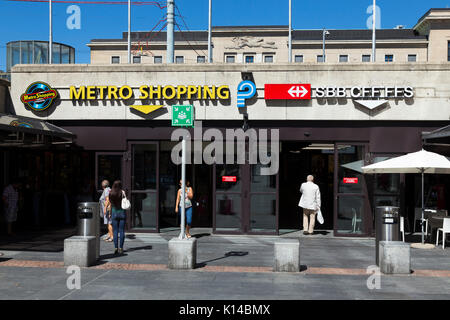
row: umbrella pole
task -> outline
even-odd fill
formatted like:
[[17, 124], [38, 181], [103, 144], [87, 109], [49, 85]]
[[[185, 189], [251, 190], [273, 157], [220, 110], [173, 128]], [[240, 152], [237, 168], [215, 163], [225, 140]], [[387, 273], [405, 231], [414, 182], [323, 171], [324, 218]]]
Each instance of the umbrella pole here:
[[422, 217], [421, 221], [422, 231], [422, 244], [424, 244], [424, 170], [422, 167], [421, 171], [422, 179]]

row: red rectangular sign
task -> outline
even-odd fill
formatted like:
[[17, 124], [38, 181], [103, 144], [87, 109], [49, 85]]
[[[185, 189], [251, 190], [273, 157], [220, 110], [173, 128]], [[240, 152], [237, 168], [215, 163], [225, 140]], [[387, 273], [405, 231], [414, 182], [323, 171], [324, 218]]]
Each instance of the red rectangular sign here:
[[235, 182], [237, 181], [237, 177], [235, 176], [222, 176], [222, 182]]
[[297, 99], [307, 99], [307, 100], [311, 99], [311, 84], [265, 84], [264, 98], [267, 100], [275, 100], [279, 99], [283, 100], [290, 99], [288, 100]]
[[343, 183], [348, 184], [357, 184], [358, 182], [358, 178], [343, 178]]

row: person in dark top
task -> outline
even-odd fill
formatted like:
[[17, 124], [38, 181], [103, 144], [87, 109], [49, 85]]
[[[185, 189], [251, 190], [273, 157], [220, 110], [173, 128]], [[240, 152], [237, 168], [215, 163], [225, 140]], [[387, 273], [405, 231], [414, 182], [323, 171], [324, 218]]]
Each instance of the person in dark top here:
[[[106, 197], [105, 206], [111, 208], [111, 216], [114, 235], [113, 236], [114, 243], [115, 249], [114, 254], [123, 254], [123, 249], [125, 234], [124, 230], [125, 228], [126, 216], [126, 212], [121, 205], [123, 196], [125, 198], [125, 193], [122, 188], [122, 184], [120, 180], [116, 180], [113, 184], [108, 196]], [[119, 236], [120, 238], [120, 245], [119, 242]]]

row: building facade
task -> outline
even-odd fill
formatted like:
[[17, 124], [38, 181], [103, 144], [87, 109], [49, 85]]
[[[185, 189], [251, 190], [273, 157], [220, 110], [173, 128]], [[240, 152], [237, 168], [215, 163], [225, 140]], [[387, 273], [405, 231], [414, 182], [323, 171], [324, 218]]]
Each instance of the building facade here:
[[[174, 209], [181, 167], [174, 160], [181, 135], [185, 135], [191, 150], [188, 177], [195, 191], [194, 226], [213, 228], [213, 232], [275, 234], [300, 228], [299, 187], [308, 174], [313, 174], [322, 192], [322, 211], [326, 223], [319, 228], [331, 230], [338, 236], [369, 236], [374, 233], [374, 207], [381, 205], [401, 206], [402, 213], [413, 225], [420, 187], [414, 176], [388, 174], [365, 177], [360, 170], [362, 166], [422, 148], [422, 132], [432, 132], [448, 124], [450, 117], [450, 65], [446, 59], [450, 30], [449, 10], [432, 10], [419, 21], [414, 30], [399, 29], [386, 31], [387, 40], [379, 39], [377, 58], [388, 52], [405, 57], [392, 62], [363, 63], [353, 58], [371, 52], [368, 40], [345, 39], [349, 54], [348, 63], [335, 61], [341, 50], [336, 38], [334, 58], [330, 41], [326, 63], [315, 63], [311, 57], [320, 51], [318, 41], [295, 38], [303, 32], [294, 32], [294, 54], [304, 52], [305, 63], [287, 63], [286, 32], [275, 28], [258, 28], [271, 36], [263, 36], [252, 29], [226, 28], [221, 52], [217, 28], [214, 40], [214, 64], [204, 64], [195, 62], [196, 53], [186, 47], [186, 63], [170, 65], [146, 62], [143, 55], [141, 63], [111, 65], [109, 60], [115, 55], [122, 57], [122, 41], [91, 41], [92, 63], [88, 65], [19, 65], [12, 68], [11, 94], [15, 114], [45, 120], [76, 135], [73, 145], [65, 150], [45, 151], [39, 166], [58, 176], [54, 178], [55, 189], [60, 190], [63, 204], [68, 196], [77, 193], [78, 199], [96, 200], [102, 179], [122, 180], [132, 203], [128, 221], [129, 230], [156, 232], [177, 226], [178, 218]], [[195, 112], [195, 126], [181, 132], [171, 125], [175, 106], [191, 106]], [[444, 187], [443, 194], [430, 191], [429, 205], [447, 209], [448, 187]], [[20, 163], [31, 163], [19, 158], [12, 171], [26, 177], [30, 169]], [[430, 186], [449, 185], [445, 178], [438, 177], [428, 181]], [[247, 53], [255, 52], [254, 62], [241, 64]], [[260, 63], [266, 53], [273, 53], [272, 63]], [[223, 63], [230, 54], [237, 54], [234, 63]], [[180, 42], [176, 42], [175, 56], [183, 54]], [[417, 54], [415, 63], [406, 60], [406, 54]], [[334, 31], [335, 36], [348, 36], [351, 31]], [[430, 36], [436, 29], [439, 35], [434, 40], [432, 50]], [[255, 162], [252, 157], [255, 145], [259, 153]], [[250, 38], [242, 45], [241, 39], [247, 32]], [[220, 144], [221, 137], [229, 137], [228, 143]], [[392, 39], [394, 33], [403, 38]], [[316, 38], [314, 31], [306, 33]]]

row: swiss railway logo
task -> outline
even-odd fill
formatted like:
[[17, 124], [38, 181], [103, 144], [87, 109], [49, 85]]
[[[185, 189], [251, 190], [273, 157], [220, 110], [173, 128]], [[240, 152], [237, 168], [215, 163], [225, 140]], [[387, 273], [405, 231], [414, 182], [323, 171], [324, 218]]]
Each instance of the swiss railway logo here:
[[51, 88], [47, 83], [43, 82], [35, 82], [29, 85], [24, 94], [21, 95], [21, 100], [24, 104], [30, 108], [35, 111], [41, 111], [45, 110], [50, 107], [55, 99], [58, 95], [57, 91]]

